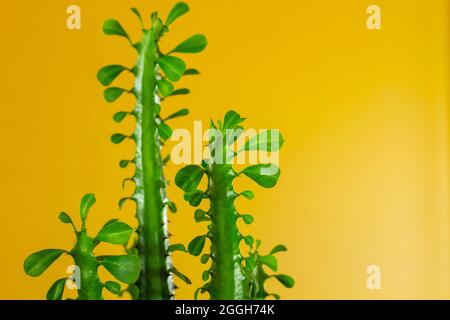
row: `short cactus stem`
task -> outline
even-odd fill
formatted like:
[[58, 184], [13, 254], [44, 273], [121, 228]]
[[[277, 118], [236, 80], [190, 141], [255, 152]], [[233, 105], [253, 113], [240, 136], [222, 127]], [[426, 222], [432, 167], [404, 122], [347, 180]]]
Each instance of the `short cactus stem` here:
[[80, 282], [78, 290], [78, 299], [83, 300], [103, 300], [102, 293], [103, 285], [98, 276], [98, 269], [99, 265], [92, 253], [95, 247], [95, 241], [87, 235], [86, 231], [80, 231], [77, 235], [77, 243], [71, 251], [70, 253], [74, 260], [75, 265], [80, 269]]
[[240, 249], [241, 236], [237, 226], [238, 213], [236, 212], [234, 204], [236, 194], [233, 188], [233, 182], [237, 175], [230, 164], [212, 164], [208, 174], [209, 182], [207, 194], [209, 195], [211, 224], [210, 234], [212, 239], [211, 244], [211, 254], [212, 258], [211, 273], [214, 275], [211, 280], [208, 290], [213, 300], [241, 300], [244, 296], [244, 292], [242, 282], [244, 277], [241, 270], [241, 263], [242, 257]]

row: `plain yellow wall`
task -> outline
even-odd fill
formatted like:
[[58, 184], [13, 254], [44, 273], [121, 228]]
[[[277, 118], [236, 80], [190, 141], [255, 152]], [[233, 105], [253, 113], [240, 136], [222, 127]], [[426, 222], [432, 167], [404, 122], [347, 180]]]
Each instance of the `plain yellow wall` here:
[[[206, 33], [210, 45], [203, 54], [185, 57], [188, 64], [201, 70], [201, 76], [182, 81], [194, 92], [188, 98], [175, 98], [162, 107], [169, 112], [186, 105], [192, 112], [188, 118], [174, 122], [175, 127], [193, 128], [193, 121], [221, 117], [231, 107], [248, 118], [247, 126], [255, 128], [280, 128], [287, 142], [281, 156], [282, 177], [275, 190], [262, 190], [251, 183], [240, 181], [239, 187], [256, 190], [256, 200], [249, 202], [239, 201], [240, 211], [255, 214], [255, 225], [242, 229], [263, 240], [265, 250], [284, 242], [290, 251], [280, 256], [280, 271], [294, 276], [297, 282], [293, 289], [287, 290], [274, 283], [268, 285], [287, 299], [325, 299], [448, 298], [448, 160], [447, 156], [448, 62], [448, 8], [446, 0], [344, 0], [340, 1], [260, 0], [190, 0], [191, 13], [174, 25], [162, 46], [167, 49], [194, 33]], [[2, 122], [0, 127], [1, 157], [0, 204], [0, 299], [41, 299], [53, 281], [63, 276], [70, 260], [66, 258], [55, 264], [42, 278], [25, 277], [22, 267], [24, 257], [36, 250], [51, 247], [71, 248], [73, 238], [70, 229], [57, 221], [57, 214], [64, 209], [75, 216], [83, 193], [96, 192], [98, 202], [90, 217], [89, 225], [94, 233], [108, 218], [119, 217], [133, 224], [131, 205], [119, 213], [116, 202], [128, 192], [121, 190], [121, 180], [132, 172], [118, 168], [118, 161], [133, 154], [132, 144], [114, 146], [108, 140], [113, 132], [132, 132], [133, 123], [117, 125], [110, 119], [113, 112], [132, 106], [133, 100], [128, 97], [113, 105], [105, 104], [96, 76], [98, 68], [111, 63], [133, 64], [136, 55], [123, 39], [104, 36], [101, 31], [103, 20], [117, 17], [136, 40], [140, 26], [128, 8], [137, 5], [147, 20], [151, 11], [158, 10], [165, 16], [175, 1], [74, 0], [2, 1], [0, 6], [1, 60], [0, 99]], [[170, 196], [179, 206], [180, 212], [170, 218], [173, 241], [187, 242], [205, 229], [193, 222], [193, 210], [184, 204], [180, 191], [171, 185]], [[197, 258], [177, 254], [174, 259], [177, 266], [195, 281], [190, 287], [180, 284], [178, 298], [191, 298], [200, 282], [202, 267]], [[366, 7], [375, 3], [382, 8], [382, 31], [369, 31], [366, 27]], [[66, 28], [66, 7], [77, 3], [82, 9], [82, 31], [71, 31]], [[369, 291], [366, 286], [366, 267], [373, 264], [380, 265], [382, 273], [382, 291]], [[167, 174], [171, 178], [180, 167], [170, 164]], [[132, 79], [125, 78], [118, 83], [131, 86]]]

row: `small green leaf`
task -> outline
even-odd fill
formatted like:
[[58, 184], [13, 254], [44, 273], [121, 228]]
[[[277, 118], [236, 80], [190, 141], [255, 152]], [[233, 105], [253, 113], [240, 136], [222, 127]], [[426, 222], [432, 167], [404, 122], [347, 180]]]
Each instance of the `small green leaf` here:
[[273, 294], [269, 294], [269, 296], [273, 296], [275, 300], [280, 300], [280, 295], [279, 294], [271, 293]]
[[179, 251], [183, 252], [187, 252], [187, 251], [184, 245], [182, 244], [173, 244], [169, 246], [168, 251], [171, 252]]
[[198, 207], [201, 203], [203, 199], [204, 193], [204, 192], [200, 190], [193, 191], [190, 195], [188, 200], [191, 206], [196, 207]]
[[120, 168], [126, 168], [129, 164], [131, 161], [129, 160], [121, 160], [119, 163]]
[[189, 7], [186, 3], [182, 2], [178, 2], [173, 8], [167, 17], [165, 25], [168, 26], [170, 25], [176, 20], [180, 17], [185, 14], [189, 11]]
[[123, 255], [119, 256], [108, 256], [102, 261], [102, 265], [117, 279], [125, 283], [130, 284], [134, 283], [138, 279], [140, 270], [140, 257], [133, 255]]
[[202, 264], [206, 264], [209, 260], [210, 259], [210, 255], [208, 254], [203, 254], [200, 259], [200, 260]]
[[279, 178], [280, 174], [280, 169], [276, 165], [272, 164], [261, 164], [257, 165], [251, 166], [243, 170], [242, 173], [254, 181], [261, 186], [265, 188], [271, 188], [275, 186]]
[[118, 112], [113, 115], [113, 119], [116, 123], [120, 123], [128, 114], [129, 116], [129, 112], [128, 112], [120, 111], [122, 112]]
[[105, 100], [109, 103], [111, 103], [117, 100], [126, 90], [122, 88], [114, 87], [110, 87], [112, 88], [107, 88], [104, 92], [104, 96]]
[[158, 90], [161, 95], [161, 96], [166, 97], [171, 95], [174, 89], [174, 87], [172, 83], [164, 79], [160, 79], [162, 80], [157, 81]]
[[114, 281], [107, 281], [105, 284], [105, 288], [112, 293], [118, 295], [121, 291], [121, 285], [118, 283]]
[[181, 272], [174, 268], [173, 269], [172, 267], [171, 272], [181, 280], [187, 284], [192, 284], [191, 280], [186, 276], [182, 273]]
[[80, 214], [81, 220], [83, 223], [84, 224], [86, 220], [88, 213], [91, 207], [96, 203], [96, 199], [94, 194], [87, 194], [83, 196], [83, 197], [80, 204]]
[[223, 124], [222, 129], [226, 130], [227, 129], [233, 129], [238, 125], [244, 121], [245, 121], [245, 118], [241, 118], [241, 116], [237, 113], [234, 111], [228, 111], [225, 116]]
[[33, 277], [36, 277], [40, 275], [56, 260], [64, 253], [64, 250], [58, 249], [47, 249], [32, 254], [28, 256], [24, 262], [24, 267], [25, 273]]
[[67, 213], [63, 212], [61, 212], [59, 216], [59, 219], [62, 223], [67, 224], [73, 224], [73, 222], [71, 218]]
[[198, 75], [201, 73], [196, 69], [194, 69], [190, 68], [192, 69], [187, 69], [184, 74], [185, 76], [194, 75]]
[[252, 223], [253, 223], [254, 219], [254, 217], [250, 215], [246, 214], [247, 215], [242, 215], [241, 217], [246, 225], [248, 225]]
[[46, 298], [48, 300], [62, 300], [63, 295], [65, 286], [67, 279], [68, 278], [63, 278], [58, 280], [50, 287], [50, 288], [47, 293]]
[[127, 136], [123, 134], [118, 133], [111, 136], [111, 142], [114, 144], [119, 144], [124, 141], [127, 137]]
[[178, 89], [172, 92], [171, 96], [187, 95], [190, 94], [190, 90], [186, 88], [180, 88], [182, 89]]
[[97, 78], [101, 84], [105, 86], [109, 86], [121, 73], [127, 69], [123, 66], [119, 65], [108, 65], [110, 66], [106, 66], [99, 70], [97, 74]]
[[197, 223], [206, 221], [210, 221], [210, 219], [207, 215], [207, 212], [204, 211], [200, 209], [197, 209], [194, 214], [194, 218]]
[[275, 278], [286, 287], [288, 288], [292, 288], [294, 286], [295, 282], [293, 278], [287, 275], [275, 275]]
[[164, 119], [164, 121], [166, 121], [177, 118], [181, 117], [186, 116], [189, 114], [189, 110], [185, 108], [178, 111]]
[[266, 255], [268, 256], [261, 256], [259, 259], [260, 263], [269, 267], [271, 270], [276, 272], [278, 268], [277, 261], [275, 257], [271, 255]]
[[177, 207], [174, 202], [169, 201], [169, 202], [166, 203], [167, 206], [172, 213], [176, 213], [177, 211]]
[[194, 238], [189, 244], [188, 247], [188, 251], [191, 255], [195, 256], [199, 256], [203, 250], [205, 244], [206, 238], [206, 236], [204, 235]]
[[124, 37], [128, 39], [129, 39], [129, 37], [127, 33], [118, 21], [113, 19], [110, 19], [106, 20], [103, 26], [103, 30], [104, 34], [109, 35], [115, 35]]
[[140, 291], [139, 293], [139, 288], [135, 285], [130, 285], [128, 288], [128, 292], [130, 293], [132, 300], [137, 300], [139, 299]]
[[249, 247], [253, 246], [254, 240], [252, 236], [246, 236], [243, 238], [245, 243], [249, 246], [251, 246]]
[[97, 240], [113, 244], [122, 245], [126, 245], [128, 242], [133, 230], [130, 226], [122, 222], [115, 220], [116, 221], [105, 224], [96, 237]]
[[142, 17], [140, 13], [137, 8], [133, 7], [132, 9], [131, 7], [131, 10], [138, 18], [142, 26], [143, 22]]
[[276, 246], [272, 249], [270, 253], [271, 255], [279, 252], [285, 252], [287, 251], [287, 247], [283, 245], [278, 245]]
[[176, 175], [175, 180], [175, 184], [185, 192], [189, 192], [193, 191], [197, 188], [201, 181], [205, 172], [204, 169], [199, 166], [195, 165], [189, 165], [180, 170]]
[[278, 130], [267, 130], [260, 133], [252, 138], [246, 142], [245, 147], [245, 151], [254, 151], [259, 150], [273, 152], [278, 151], [282, 147], [284, 143], [284, 139], [281, 134]]
[[245, 198], [250, 200], [254, 198], [254, 193], [251, 191], [248, 190], [241, 193], [241, 195], [245, 197]]
[[158, 131], [160, 136], [163, 141], [167, 141], [172, 135], [173, 131], [165, 122], [161, 122], [158, 126]]
[[159, 59], [159, 64], [164, 73], [169, 80], [174, 82], [180, 80], [186, 70], [186, 65], [184, 61], [179, 58], [171, 56], [164, 56]]
[[209, 279], [210, 275], [210, 274], [209, 270], [207, 270], [203, 272], [202, 275], [202, 279], [203, 281], [207, 281]]
[[171, 53], [175, 52], [180, 53], [198, 53], [204, 50], [208, 43], [206, 37], [203, 35], [197, 34], [184, 41], [169, 53]]

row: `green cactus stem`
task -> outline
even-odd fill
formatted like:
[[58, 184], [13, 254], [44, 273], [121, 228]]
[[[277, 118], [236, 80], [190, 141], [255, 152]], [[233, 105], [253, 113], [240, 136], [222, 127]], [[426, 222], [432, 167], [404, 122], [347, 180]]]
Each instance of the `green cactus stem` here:
[[165, 300], [174, 298], [174, 289], [173, 274], [189, 284], [190, 280], [173, 267], [171, 259], [171, 251], [184, 250], [179, 246], [169, 246], [169, 238], [167, 208], [175, 213], [176, 207], [167, 197], [167, 181], [164, 175], [164, 166], [166, 161], [162, 155], [162, 147], [172, 134], [168, 121], [188, 114], [188, 109], [183, 109], [166, 117], [161, 116], [161, 102], [171, 96], [188, 94], [189, 90], [184, 88], [175, 90], [173, 83], [178, 81], [185, 75], [199, 74], [195, 69], [187, 69], [184, 61], [172, 54], [177, 53], [196, 53], [202, 51], [207, 45], [206, 38], [199, 34], [188, 39], [166, 54], [163, 54], [159, 46], [159, 41], [169, 30], [169, 26], [189, 9], [187, 5], [181, 2], [176, 5], [169, 14], [164, 24], [156, 12], [151, 15], [151, 28], [145, 29], [140, 13], [135, 8], [131, 9], [139, 18], [143, 26], [143, 38], [137, 43], [133, 43], [126, 32], [117, 20], [106, 20], [103, 29], [105, 34], [125, 37], [137, 51], [138, 57], [136, 66], [130, 68], [114, 65], [102, 68], [98, 74], [98, 80], [107, 87], [124, 71], [128, 71], [135, 75], [134, 87], [130, 90], [112, 87], [106, 89], [104, 95], [107, 102], [113, 102], [126, 92], [133, 94], [136, 99], [136, 105], [133, 111], [116, 113], [113, 120], [120, 122], [128, 115], [135, 117], [136, 125], [134, 133], [128, 137], [122, 134], [116, 134], [111, 137], [112, 142], [118, 144], [128, 138], [134, 141], [136, 146], [135, 157], [131, 160], [122, 160], [119, 165], [124, 168], [133, 163], [136, 169], [133, 177], [125, 180], [134, 182], [136, 186], [134, 194], [119, 201], [120, 207], [127, 199], [136, 202], [136, 215], [139, 222], [137, 248], [143, 266], [137, 285], [140, 299]]
[[[75, 280], [79, 300], [103, 300], [102, 292], [104, 288], [118, 295], [121, 291], [121, 285], [117, 282], [113, 281], [109, 281], [102, 283], [97, 272], [100, 266], [108, 270], [117, 280], [129, 284], [134, 283], [137, 279], [140, 269], [140, 261], [138, 257], [132, 254], [116, 256], [108, 256], [96, 257], [93, 252], [98, 245], [103, 242], [112, 244], [123, 245], [127, 244], [133, 231], [131, 227], [124, 223], [117, 220], [112, 220], [105, 224], [95, 238], [89, 236], [86, 229], [86, 221], [88, 214], [90, 208], [95, 204], [96, 200], [94, 194], [87, 194], [82, 198], [80, 209], [80, 214], [82, 225], [80, 230], [77, 229], [70, 216], [64, 212], [60, 213], [59, 218], [62, 223], [71, 224], [76, 236], [76, 243], [72, 250], [52, 249], [42, 250], [31, 255], [24, 261], [24, 269], [27, 274], [33, 277], [39, 276], [46, 271], [51, 264], [58, 259], [61, 255], [66, 254], [73, 258], [75, 265], [75, 273], [73, 279], [65, 278], [59, 279], [52, 285], [47, 293], [47, 300], [62, 300], [67, 280]], [[79, 283], [76, 282], [79, 275]]]
[[[234, 200], [241, 196], [251, 200], [254, 196], [251, 191], [237, 192], [234, 188], [234, 181], [243, 174], [253, 180], [262, 187], [271, 188], [275, 186], [280, 175], [280, 169], [275, 164], [259, 164], [247, 167], [241, 172], [235, 172], [231, 160], [241, 152], [260, 150], [275, 152], [280, 149], [284, 141], [278, 131], [272, 130], [265, 131], [247, 141], [244, 147], [236, 152], [232, 147], [243, 130], [242, 123], [246, 120], [234, 111], [228, 111], [223, 121], [218, 121], [218, 125], [211, 121], [211, 135], [210, 142], [211, 158], [203, 161], [202, 166], [190, 165], [180, 170], [175, 179], [176, 184], [185, 192], [185, 199], [194, 207], [199, 207], [203, 199], [210, 199], [208, 212], [198, 208], [195, 212], [195, 222], [208, 222], [208, 234], [196, 237], [188, 244], [188, 251], [195, 256], [200, 256], [204, 250], [206, 239], [210, 240], [210, 252], [201, 255], [201, 262], [205, 264], [211, 259], [210, 268], [203, 272], [202, 279], [207, 283], [196, 291], [195, 298], [201, 293], [208, 292], [211, 300], [239, 300], [256, 298], [256, 294], [250, 290], [250, 284], [255, 282], [254, 265], [250, 273], [246, 268], [246, 259], [241, 252], [240, 245], [242, 240], [251, 248], [254, 244], [253, 237], [242, 235], [237, 225], [237, 220], [242, 219], [246, 224], [250, 224], [254, 221], [251, 215], [238, 213]], [[206, 191], [196, 189], [205, 175], [208, 180], [208, 186]]]

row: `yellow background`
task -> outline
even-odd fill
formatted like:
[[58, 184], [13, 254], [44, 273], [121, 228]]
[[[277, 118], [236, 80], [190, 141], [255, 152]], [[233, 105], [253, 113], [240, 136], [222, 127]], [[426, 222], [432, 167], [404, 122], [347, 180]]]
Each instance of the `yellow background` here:
[[[328, 299], [449, 298], [447, 113], [448, 107], [448, 6], [445, 0], [372, 0], [312, 1], [276, 0], [190, 0], [191, 13], [173, 26], [162, 48], [169, 48], [194, 33], [206, 33], [210, 45], [204, 53], [185, 57], [189, 65], [200, 69], [203, 75], [182, 81], [193, 91], [188, 98], [173, 98], [163, 108], [169, 112], [188, 105], [192, 112], [188, 118], [174, 122], [173, 126], [192, 128], [193, 121], [222, 117], [226, 110], [233, 108], [249, 119], [246, 126], [256, 128], [279, 128], [287, 141], [281, 155], [282, 176], [276, 189], [265, 190], [244, 181], [238, 185], [256, 190], [256, 200], [249, 202], [239, 201], [240, 211], [255, 214], [256, 222], [244, 231], [263, 240], [265, 250], [284, 242], [290, 251], [279, 256], [280, 271], [295, 276], [296, 286], [289, 291], [272, 282], [269, 287], [287, 299]], [[80, 198], [84, 193], [95, 192], [98, 201], [90, 216], [89, 225], [93, 233], [111, 217], [121, 217], [133, 224], [131, 205], [119, 213], [116, 200], [128, 193], [121, 190], [121, 181], [132, 172], [118, 168], [118, 161], [132, 155], [132, 144], [114, 146], [108, 140], [113, 132], [132, 132], [132, 122], [117, 125], [110, 119], [113, 112], [132, 107], [133, 100], [128, 97], [113, 105], [104, 103], [101, 86], [96, 80], [96, 71], [103, 66], [114, 62], [133, 66], [135, 55], [124, 40], [104, 36], [100, 29], [106, 18], [118, 18], [134, 38], [138, 40], [139, 24], [128, 8], [137, 6], [147, 20], [151, 11], [158, 10], [165, 16], [176, 1], [73, 0], [17, 1], [0, 3], [1, 60], [0, 97], [1, 114], [0, 257], [0, 299], [41, 299], [53, 281], [64, 276], [69, 259], [64, 257], [40, 278], [28, 278], [21, 269], [24, 258], [33, 251], [50, 247], [70, 248], [73, 240], [70, 228], [58, 222], [57, 215], [62, 209], [77, 217]], [[173, 241], [187, 242], [205, 229], [193, 221], [193, 210], [183, 203], [181, 193], [171, 185], [170, 196], [179, 206], [180, 212], [170, 218]], [[176, 254], [174, 263], [195, 281], [191, 287], [180, 284], [178, 298], [191, 298], [200, 281], [202, 267], [197, 258]], [[375, 3], [382, 8], [382, 31], [369, 31], [366, 27], [366, 7]], [[373, 264], [380, 265], [382, 273], [382, 290], [369, 291], [366, 286], [366, 267]], [[81, 6], [82, 31], [66, 29], [66, 9], [71, 3]], [[166, 175], [173, 177], [178, 167], [171, 164]], [[125, 77], [119, 83], [131, 87], [132, 79]]]

